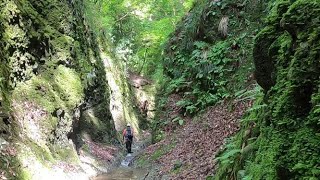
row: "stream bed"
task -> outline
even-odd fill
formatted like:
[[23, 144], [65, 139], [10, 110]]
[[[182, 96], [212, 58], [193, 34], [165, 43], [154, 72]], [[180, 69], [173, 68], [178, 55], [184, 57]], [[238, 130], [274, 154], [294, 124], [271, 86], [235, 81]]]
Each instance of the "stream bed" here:
[[130, 167], [131, 166], [135, 156], [131, 154], [127, 154], [125, 158], [122, 161], [120, 166], [114, 169], [107, 173], [101, 174], [92, 179], [93, 180], [142, 180], [146, 179], [149, 173], [150, 172], [146, 169]]
[[148, 175], [148, 170], [144, 169], [140, 169], [127, 167], [120, 167], [108, 173], [99, 175], [92, 180], [141, 180], [145, 179]]

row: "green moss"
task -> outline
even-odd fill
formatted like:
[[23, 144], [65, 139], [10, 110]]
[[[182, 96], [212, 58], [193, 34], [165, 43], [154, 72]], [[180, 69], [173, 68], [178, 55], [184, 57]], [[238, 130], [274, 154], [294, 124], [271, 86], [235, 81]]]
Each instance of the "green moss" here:
[[278, 0], [269, 4], [273, 5], [272, 6], [269, 14], [266, 20], [267, 23], [274, 26], [278, 28], [280, 27], [280, 25], [279, 23], [282, 17], [282, 14], [286, 12], [291, 4], [292, 3], [288, 0]]
[[54, 162], [55, 161], [50, 151], [46, 146], [44, 147], [40, 146], [36, 143], [32, 141], [28, 141], [27, 144], [25, 141], [25, 145], [29, 147], [30, 147], [30, 149], [33, 154], [37, 159], [40, 162], [44, 165], [46, 165], [50, 162]]
[[31, 171], [30, 173], [28, 170], [24, 169], [23, 168], [19, 174], [17, 174], [17, 179], [26, 180], [32, 179]]
[[15, 174], [16, 174], [15, 178], [18, 179], [32, 179], [32, 173], [34, 173], [29, 170], [34, 168], [35, 167], [29, 165], [25, 168], [23, 162], [35, 163], [37, 164], [41, 163], [42, 166], [47, 167], [49, 168], [51, 164], [55, 161], [48, 148], [44, 145], [41, 146], [34, 142], [26, 138], [25, 138], [23, 143], [20, 141], [16, 141], [19, 142], [15, 144], [15, 147], [19, 153], [15, 156], [15, 158], [11, 163], [10, 168], [14, 167]]
[[78, 73], [71, 69], [67, 68], [63, 66], [59, 66], [55, 71], [54, 76], [54, 80], [55, 84], [58, 88], [58, 90], [60, 94], [60, 98], [65, 99], [63, 100], [67, 101], [67, 105], [68, 107], [72, 107], [79, 103], [83, 98], [84, 94], [83, 93], [83, 89], [80, 78]]
[[[27, 159], [29, 154], [35, 162], [46, 166], [49, 162], [57, 160], [68, 161], [78, 163], [76, 152], [68, 143], [69, 132], [80, 133], [77, 127], [78, 117], [73, 117], [75, 110], [79, 108], [80, 104], [90, 99], [90, 103], [103, 104], [97, 108], [94, 115], [99, 123], [97, 127], [99, 134], [95, 140], [107, 139], [114, 133], [114, 129], [108, 108], [109, 97], [103, 64], [101, 59], [97, 41], [90, 31], [84, 24], [84, 9], [82, 1], [74, 1], [70, 2], [54, 0], [23, 0], [19, 1], [5, 0], [0, 3], [0, 79], [1, 93], [4, 97], [6, 109], [12, 111], [12, 122], [13, 135], [23, 138], [13, 142], [16, 143], [24, 143], [18, 153], [22, 152], [19, 161]], [[17, 173], [21, 175], [21, 179], [31, 179], [24, 166], [21, 170], [17, 167]], [[88, 84], [87, 75], [93, 72], [97, 75]], [[92, 132], [96, 131], [87, 127], [82, 127]], [[57, 110], [64, 112], [58, 116]], [[24, 149], [30, 149], [30, 152], [24, 152]]]
[[151, 161], [149, 160], [147, 155], [141, 155], [143, 156], [139, 156], [135, 162], [134, 165], [137, 167], [142, 168], [149, 167], [147, 166], [151, 165]]
[[162, 156], [166, 155], [169, 152], [177, 145], [175, 144], [177, 143], [173, 142], [171, 144], [164, 146], [162, 146], [155, 151], [150, 157], [150, 159], [154, 161], [161, 157]]
[[[268, 19], [267, 25], [258, 35], [255, 42], [255, 50], [254, 54], [256, 71], [259, 76], [257, 78], [258, 82], [266, 91], [264, 99], [267, 106], [256, 115], [256, 119], [261, 119], [255, 123], [259, 130], [259, 136], [254, 142], [257, 149], [250, 157], [242, 157], [240, 165], [236, 167], [231, 165], [224, 169], [225, 175], [231, 176], [230, 172], [242, 170], [243, 178], [256, 179], [316, 179], [320, 177], [319, 164], [318, 158], [319, 154], [318, 148], [320, 141], [318, 134], [319, 124], [319, 78], [320, 66], [319, 59], [320, 55], [319, 30], [320, 21], [318, 19], [320, 12], [320, 3], [312, 0], [299, 0], [295, 1], [283, 1], [275, 5]], [[240, 139], [241, 134], [238, 134], [234, 143], [246, 144], [246, 140]]]
[[77, 154], [74, 150], [74, 149], [71, 145], [62, 147], [54, 145], [50, 147], [52, 154], [52, 155], [54, 158], [54, 159], [66, 162], [73, 164], [78, 164], [80, 161]]
[[70, 110], [74, 108], [78, 104], [79, 104], [84, 95], [83, 90], [82, 84], [78, 74], [74, 70], [67, 68], [63, 66], [59, 66], [54, 72], [49, 71], [38, 76], [35, 76], [30, 80], [25, 83], [19, 84], [13, 93], [13, 99], [20, 102], [25, 101], [31, 101], [35, 102], [40, 106], [44, 108], [47, 112], [52, 113], [57, 109], [61, 108]]
[[95, 141], [106, 142], [110, 143], [115, 141], [116, 140], [116, 136], [114, 131], [112, 131], [114, 127], [111, 115], [107, 110], [109, 108], [109, 104], [106, 102], [104, 102], [100, 104], [90, 108], [83, 112], [83, 116], [80, 119], [79, 127], [82, 136], [86, 134], [89, 134], [91, 138], [95, 140]]

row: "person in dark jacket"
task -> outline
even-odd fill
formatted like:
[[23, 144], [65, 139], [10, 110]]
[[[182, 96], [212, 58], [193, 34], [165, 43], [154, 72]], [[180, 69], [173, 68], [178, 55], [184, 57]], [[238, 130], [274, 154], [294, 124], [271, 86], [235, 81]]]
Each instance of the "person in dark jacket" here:
[[133, 136], [133, 130], [130, 125], [131, 124], [127, 124], [127, 127], [124, 129], [122, 135], [123, 133], [123, 141], [125, 142], [127, 151], [128, 153], [132, 153], [131, 146], [132, 148]]

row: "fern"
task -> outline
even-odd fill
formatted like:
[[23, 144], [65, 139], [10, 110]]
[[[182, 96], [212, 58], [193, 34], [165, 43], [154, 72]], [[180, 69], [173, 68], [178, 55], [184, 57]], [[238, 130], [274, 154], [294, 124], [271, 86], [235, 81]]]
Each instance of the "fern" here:
[[260, 110], [268, 106], [266, 104], [262, 104], [260, 105], [255, 105], [246, 111], [249, 112]]
[[235, 158], [233, 157], [241, 152], [241, 149], [233, 149], [231, 150], [225, 152], [227, 153], [225, 153], [221, 156], [216, 158], [216, 160], [219, 160], [222, 164], [226, 165], [224, 164], [229, 164], [233, 163], [233, 159], [231, 158]]
[[185, 107], [192, 104], [192, 102], [188, 100], [181, 100], [177, 102], [176, 105], [181, 107]]
[[255, 83], [254, 88], [250, 89], [251, 90], [244, 89], [237, 92], [236, 92], [234, 96], [236, 97], [237, 101], [251, 100], [255, 100], [258, 96], [259, 97], [263, 96], [262, 88], [258, 85], [256, 84]]
[[167, 89], [165, 89], [169, 92], [167, 93], [170, 93], [177, 90], [178, 88], [185, 84], [186, 84], [185, 78], [183, 77], [179, 77], [181, 78], [175, 79], [170, 81]]

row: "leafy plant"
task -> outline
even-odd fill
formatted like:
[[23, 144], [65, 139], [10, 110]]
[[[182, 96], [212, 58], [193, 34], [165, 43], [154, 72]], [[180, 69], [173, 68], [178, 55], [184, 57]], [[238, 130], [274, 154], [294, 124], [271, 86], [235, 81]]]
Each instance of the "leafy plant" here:
[[250, 100], [254, 100], [258, 97], [262, 97], [263, 95], [263, 91], [261, 87], [257, 84], [255, 84], [254, 83], [253, 88], [252, 88], [248, 90], [247, 89], [243, 89], [239, 91], [235, 92], [235, 94], [234, 95], [238, 102], [239, 101]]
[[176, 123], [176, 121], [179, 125], [183, 125], [184, 124], [184, 120], [180, 117], [177, 117], [173, 119], [172, 122]]
[[[216, 42], [216, 44], [212, 45], [202, 41], [194, 41], [194, 49], [191, 53], [189, 58], [173, 45], [171, 47], [175, 54], [174, 59], [166, 59], [165, 63], [168, 63], [166, 71], [174, 77], [169, 84], [168, 90], [171, 92], [178, 89], [184, 89], [184, 100], [178, 103], [178, 105], [184, 108], [186, 113], [193, 114], [202, 109], [219, 101], [224, 98], [229, 98], [231, 95], [226, 86], [230, 82], [225, 77], [233, 72], [231, 65], [235, 60], [228, 57], [228, 53], [230, 45], [228, 42], [222, 41]], [[184, 67], [183, 69], [175, 66], [171, 66], [170, 64], [179, 64], [180, 67]], [[182, 88], [187, 87], [189, 88]]]
[[218, 160], [223, 164], [231, 164], [235, 161], [233, 159], [235, 155], [236, 155], [241, 152], [241, 149], [233, 149], [229, 151], [228, 151], [221, 156], [215, 159]]
[[174, 92], [177, 92], [179, 89], [180, 88], [185, 85], [187, 85], [187, 83], [184, 77], [179, 77], [181, 78], [174, 79], [170, 81], [168, 87], [167, 86], [166, 90], [168, 93]]

